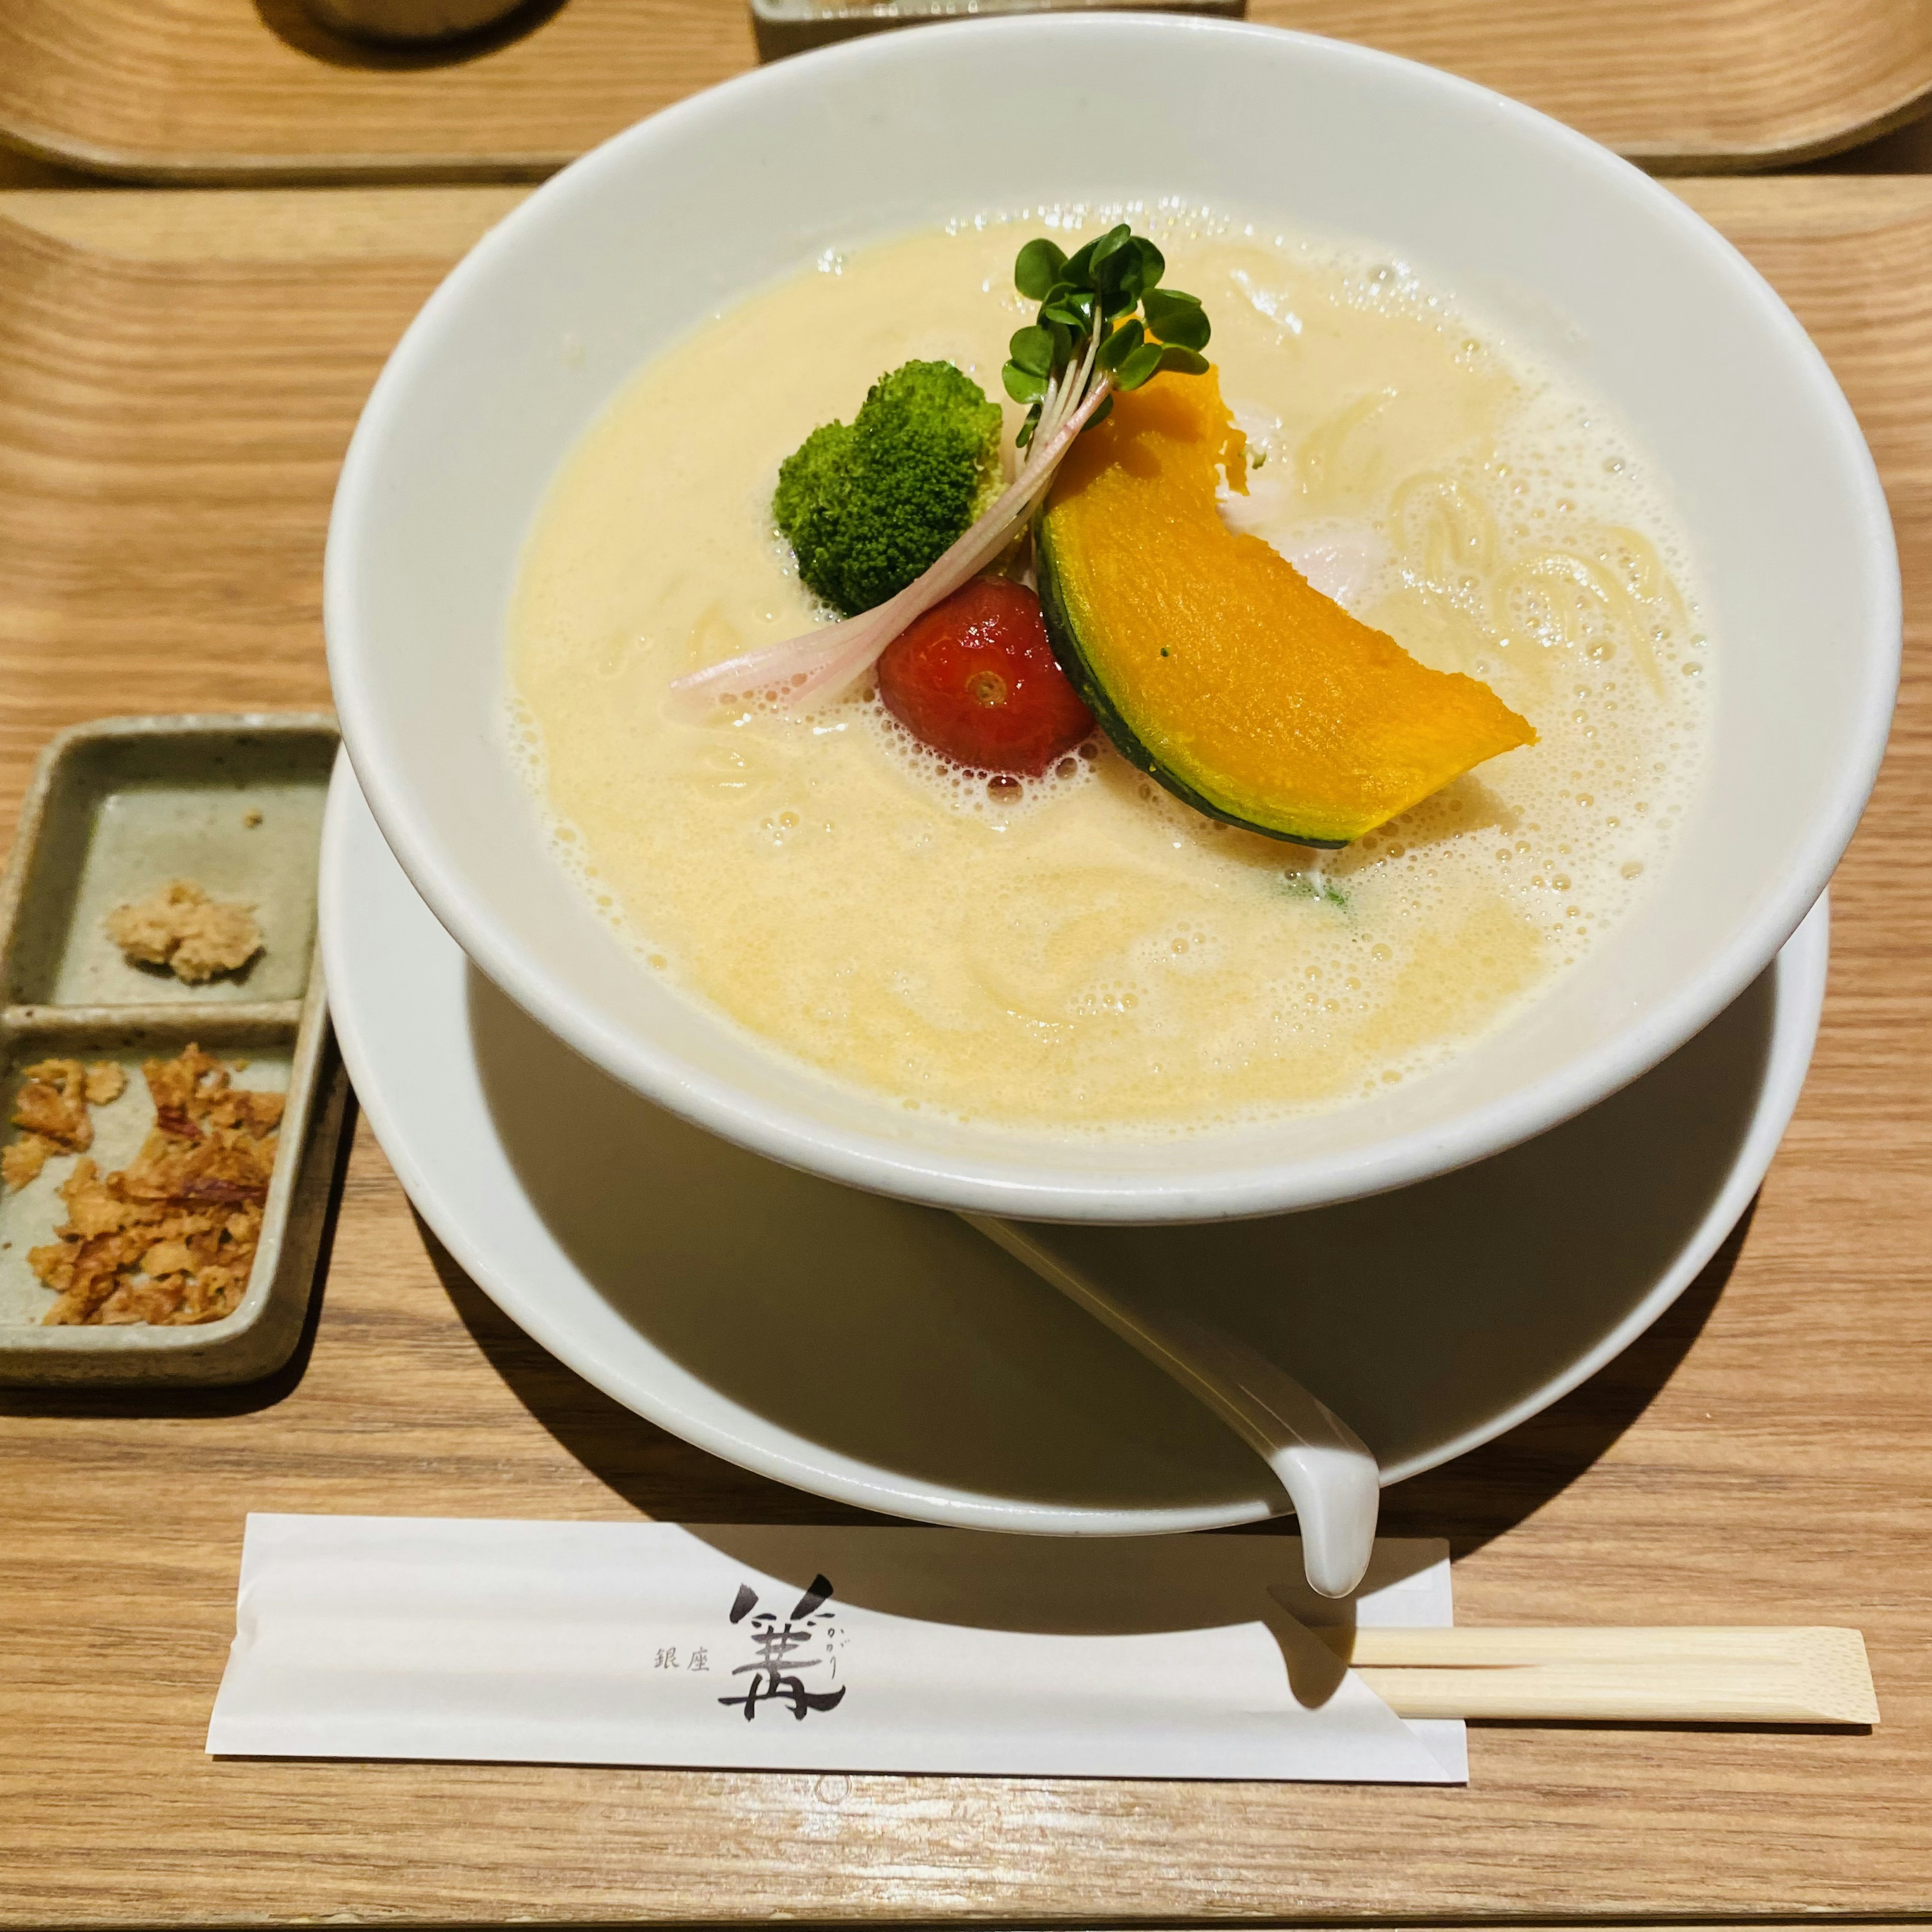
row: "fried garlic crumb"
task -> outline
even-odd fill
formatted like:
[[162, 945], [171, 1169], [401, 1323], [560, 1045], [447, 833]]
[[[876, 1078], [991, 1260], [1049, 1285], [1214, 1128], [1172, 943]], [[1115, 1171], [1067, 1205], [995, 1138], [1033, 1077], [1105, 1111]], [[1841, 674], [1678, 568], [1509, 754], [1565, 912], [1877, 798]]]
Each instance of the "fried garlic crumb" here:
[[257, 808], [250, 808], [244, 813], [242, 822], [245, 829], [256, 829], [263, 821], [263, 814]]
[[125, 1071], [116, 1062], [96, 1063], [83, 1069], [79, 1060], [52, 1058], [25, 1069], [12, 1117], [14, 1124], [24, 1130], [20, 1138], [0, 1149], [0, 1184], [16, 1191], [37, 1179], [49, 1158], [58, 1152], [81, 1152], [92, 1144], [93, 1131], [88, 1106], [110, 1104], [119, 1097], [126, 1086]]
[[238, 1306], [248, 1286], [277, 1150], [284, 1097], [278, 1094], [233, 1088], [228, 1070], [192, 1045], [173, 1060], [146, 1061], [142, 1070], [156, 1109], [156, 1125], [127, 1169], [102, 1176], [92, 1158], [82, 1158], [58, 1191], [68, 1212], [52, 1243], [30, 1250], [27, 1259], [36, 1277], [60, 1297], [42, 1318], [46, 1325], [193, 1324], [220, 1319]]
[[250, 907], [213, 899], [197, 883], [177, 878], [136, 903], [118, 908], [107, 916], [110, 934], [130, 962], [169, 966], [178, 979], [198, 984], [220, 973], [238, 970], [262, 949], [262, 935]]
[[25, 1068], [12, 1115], [14, 1124], [68, 1151], [84, 1152], [92, 1143], [92, 1129], [86, 1096], [86, 1075], [80, 1061], [68, 1058], [50, 1058]]
[[37, 1178], [50, 1157], [58, 1150], [54, 1143], [37, 1134], [29, 1133], [0, 1149], [0, 1180], [8, 1190], [19, 1190]]
[[86, 1068], [84, 1084], [85, 1097], [90, 1106], [105, 1106], [117, 1100], [125, 1089], [127, 1076], [124, 1070], [116, 1062], [94, 1063]]
[[0, 1183], [16, 1191], [35, 1179], [55, 1153], [83, 1151], [92, 1144], [93, 1130], [88, 1109], [94, 1070], [84, 1070], [76, 1060], [55, 1058], [24, 1068], [12, 1115], [13, 1124], [23, 1130], [21, 1138], [0, 1150]]

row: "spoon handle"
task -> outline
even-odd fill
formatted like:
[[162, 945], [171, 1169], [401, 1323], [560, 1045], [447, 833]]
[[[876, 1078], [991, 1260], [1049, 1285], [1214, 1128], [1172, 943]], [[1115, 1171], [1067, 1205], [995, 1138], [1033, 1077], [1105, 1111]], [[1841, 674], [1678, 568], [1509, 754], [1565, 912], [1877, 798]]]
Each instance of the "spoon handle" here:
[[1244, 1342], [1183, 1313], [1164, 1310], [1158, 1314], [1098, 1286], [1013, 1224], [994, 1217], [962, 1213], [962, 1219], [1096, 1317], [1221, 1417], [1268, 1464], [1293, 1502], [1302, 1538], [1305, 1571], [1310, 1586], [1323, 1597], [1345, 1598], [1359, 1585], [1372, 1554], [1378, 1509], [1379, 1471], [1372, 1454], [1346, 1423], [1283, 1370]]

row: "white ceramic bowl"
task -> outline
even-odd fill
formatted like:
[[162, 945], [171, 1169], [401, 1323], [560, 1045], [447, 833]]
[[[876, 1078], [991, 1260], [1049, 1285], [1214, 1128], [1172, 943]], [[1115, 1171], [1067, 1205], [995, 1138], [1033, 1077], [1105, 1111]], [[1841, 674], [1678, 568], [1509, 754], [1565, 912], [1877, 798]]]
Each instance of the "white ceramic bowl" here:
[[[1464, 81], [1363, 49], [1262, 28], [1097, 14], [964, 23], [859, 40], [751, 74], [628, 130], [543, 186], [477, 247], [425, 305], [376, 384], [344, 464], [329, 536], [326, 603], [332, 675], [350, 754], [377, 821], [422, 897], [482, 970], [541, 1022], [620, 1080], [701, 1125], [772, 1156], [854, 1184], [942, 1204], [1040, 1219], [1160, 1222], [1254, 1214], [1340, 1200], [1411, 1182], [1494, 1153], [1580, 1111], [1654, 1064], [1728, 1004], [1768, 962], [1821, 891], [1858, 818], [1881, 756], [1896, 684], [1900, 629], [1896, 559], [1883, 495], [1850, 410], [1801, 326], [1736, 251], [1663, 188], [1572, 130]], [[775, 1058], [643, 974], [549, 856], [535, 806], [499, 746], [506, 611], [523, 543], [552, 477], [586, 428], [638, 367], [723, 305], [838, 248], [990, 208], [1175, 196], [1359, 238], [1414, 266], [1612, 400], [1667, 478], [1699, 565], [1716, 656], [1717, 725], [1709, 776], [1650, 896], [1634, 916], [1530, 1006], [1443, 1070], [1345, 1109], [1255, 1130], [1144, 1146], [1010, 1138], [850, 1095]]]

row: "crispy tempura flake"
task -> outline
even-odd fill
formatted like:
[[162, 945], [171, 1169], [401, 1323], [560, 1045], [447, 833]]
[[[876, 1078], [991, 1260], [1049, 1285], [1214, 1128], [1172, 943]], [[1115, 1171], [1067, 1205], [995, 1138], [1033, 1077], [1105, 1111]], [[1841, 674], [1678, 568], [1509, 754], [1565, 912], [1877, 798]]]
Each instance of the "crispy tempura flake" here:
[[92, 1159], [82, 1159], [58, 1191], [68, 1210], [55, 1243], [31, 1250], [27, 1258], [36, 1276], [61, 1297], [43, 1319], [49, 1324], [147, 1323], [179, 1326], [216, 1320], [234, 1310], [247, 1287], [276, 1154], [283, 1096], [232, 1087], [230, 1070], [192, 1045], [173, 1060], [146, 1061], [142, 1070], [156, 1108], [157, 1124], [128, 1168], [103, 1177]]
[[116, 908], [106, 922], [111, 937], [131, 962], [168, 966], [179, 979], [194, 984], [244, 966], [262, 948], [262, 934], [250, 907], [213, 899], [199, 884], [176, 878], [137, 902]]

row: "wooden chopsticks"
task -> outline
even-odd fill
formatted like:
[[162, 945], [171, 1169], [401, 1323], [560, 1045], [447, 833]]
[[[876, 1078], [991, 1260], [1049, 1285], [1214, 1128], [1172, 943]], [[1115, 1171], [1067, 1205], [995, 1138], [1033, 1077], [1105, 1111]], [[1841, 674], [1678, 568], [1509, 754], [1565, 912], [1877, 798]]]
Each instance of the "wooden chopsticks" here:
[[1876, 1724], [1880, 1716], [1864, 1642], [1858, 1630], [1836, 1628], [1580, 1628], [1315, 1629], [1318, 1635], [1401, 1716], [1678, 1723]]

